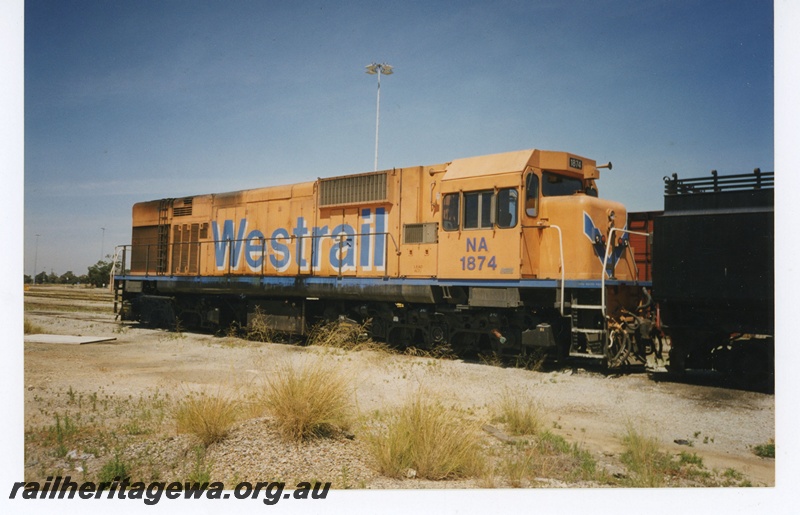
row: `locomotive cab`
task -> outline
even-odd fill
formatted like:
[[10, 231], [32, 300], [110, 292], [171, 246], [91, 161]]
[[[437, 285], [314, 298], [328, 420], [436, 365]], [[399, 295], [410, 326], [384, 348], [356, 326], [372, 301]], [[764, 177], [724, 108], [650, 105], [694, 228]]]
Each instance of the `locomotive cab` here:
[[[627, 244], [625, 207], [619, 203], [599, 198], [595, 181], [599, 176], [599, 168], [594, 161], [567, 153], [534, 150], [464, 159], [451, 162], [442, 180], [442, 220], [439, 241], [439, 278], [514, 279], [600, 280], [604, 270], [608, 279], [633, 280], [634, 266], [625, 250]], [[606, 245], [611, 238], [610, 254], [606, 258]]]
[[[545, 168], [531, 168], [525, 175], [525, 208], [523, 214], [523, 277], [556, 279], [563, 277], [568, 280], [598, 280], [605, 274], [607, 279], [631, 280], [633, 276], [633, 268], [628, 261], [629, 253], [624, 252], [628, 242], [625, 206], [620, 203], [598, 198], [594, 180], [585, 178], [565, 170], [556, 170]], [[609, 239], [611, 244], [606, 255]]]
[[439, 237], [439, 278], [466, 289], [465, 300], [469, 307], [478, 310], [485, 307], [487, 319], [500, 319], [492, 309], [509, 309], [506, 320], [488, 328], [488, 333], [524, 352], [532, 347], [545, 347], [560, 356], [602, 358], [611, 366], [620, 366], [636, 348], [632, 327], [639, 322], [631, 318], [639, 302], [640, 290], [633, 255], [628, 246], [627, 213], [623, 204], [599, 198], [595, 180], [599, 178], [599, 169], [612, 167], [570, 153], [534, 150], [456, 160], [448, 165], [441, 183], [442, 219]]

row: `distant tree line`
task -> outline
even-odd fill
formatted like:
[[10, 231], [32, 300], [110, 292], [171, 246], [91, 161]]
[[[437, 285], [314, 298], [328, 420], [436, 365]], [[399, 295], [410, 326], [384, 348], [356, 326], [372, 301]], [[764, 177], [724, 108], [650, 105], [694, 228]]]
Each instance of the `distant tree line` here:
[[[66, 284], [75, 285], [77, 284], [92, 285], [96, 287], [102, 287], [109, 284], [112, 262], [100, 260], [96, 264], [89, 266], [87, 274], [77, 276], [72, 271], [68, 271], [60, 276], [52, 272], [50, 273], [43, 271], [35, 275], [35, 284]], [[26, 274], [24, 277], [24, 283], [29, 284], [34, 283], [34, 278]]]

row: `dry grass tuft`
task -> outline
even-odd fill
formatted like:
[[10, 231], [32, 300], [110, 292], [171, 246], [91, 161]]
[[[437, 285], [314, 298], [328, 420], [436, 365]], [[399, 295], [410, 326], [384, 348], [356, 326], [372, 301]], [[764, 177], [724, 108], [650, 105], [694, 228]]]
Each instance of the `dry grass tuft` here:
[[541, 417], [541, 410], [539, 405], [535, 400], [517, 395], [510, 391], [506, 391], [503, 395], [497, 408], [497, 415], [496, 419], [500, 422], [505, 424], [507, 429], [511, 434], [518, 435], [533, 435], [537, 433], [542, 426]]
[[309, 333], [306, 341], [308, 345], [339, 349], [350, 351], [375, 350], [389, 352], [388, 346], [383, 343], [376, 342], [370, 338], [369, 326], [372, 321], [368, 320], [360, 324], [350, 320], [345, 319], [319, 323], [314, 326]]
[[238, 402], [224, 395], [220, 394], [192, 393], [179, 402], [175, 410], [175, 416], [178, 432], [191, 434], [196, 437], [206, 446], [224, 439], [232, 426], [238, 420]]
[[451, 360], [458, 359], [458, 356], [450, 344], [446, 343], [441, 343], [427, 349], [423, 349], [411, 346], [404, 349], [403, 354], [408, 356], [432, 358], [435, 359], [447, 359]]
[[269, 324], [267, 315], [260, 306], [256, 306], [254, 313], [245, 329], [245, 335], [248, 340], [259, 342], [273, 342], [277, 340], [279, 336], [279, 332], [272, 328]]
[[505, 365], [501, 356], [498, 352], [494, 351], [488, 354], [478, 354], [478, 358], [482, 364], [501, 368]]
[[42, 327], [30, 321], [26, 318], [24, 321], [24, 334], [40, 334], [44, 332]]
[[462, 477], [472, 477], [481, 475], [485, 468], [485, 459], [480, 442], [480, 432], [476, 423], [464, 419], [458, 411], [446, 407], [423, 392], [417, 392], [409, 401], [390, 416], [384, 430], [375, 430], [367, 434], [367, 441], [382, 473], [391, 477], [406, 477], [410, 475], [421, 478], [438, 480]]
[[543, 349], [529, 349], [526, 354], [516, 356], [514, 364], [515, 368], [519, 368], [534, 371], [542, 371], [544, 368], [548, 358], [548, 352]]
[[266, 411], [274, 418], [282, 435], [289, 440], [298, 441], [321, 436], [329, 436], [339, 431], [348, 429], [351, 417], [351, 406], [349, 401], [351, 392], [349, 380], [341, 371], [324, 363], [321, 359], [304, 366], [296, 367], [287, 363], [279, 366], [275, 372], [268, 376], [263, 399]]

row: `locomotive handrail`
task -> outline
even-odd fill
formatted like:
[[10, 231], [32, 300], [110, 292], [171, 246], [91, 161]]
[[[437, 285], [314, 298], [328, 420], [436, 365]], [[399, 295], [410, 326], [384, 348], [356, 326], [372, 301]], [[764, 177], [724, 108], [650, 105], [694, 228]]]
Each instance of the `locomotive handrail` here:
[[565, 291], [565, 273], [564, 262], [563, 241], [561, 228], [557, 225], [553, 224], [549, 224], [545, 225], [542, 221], [539, 224], [533, 227], [541, 229], [553, 228], [557, 230], [559, 238], [560, 264], [561, 274], [560, 289], [561, 287], [560, 296], [560, 313], [563, 318], [564, 316], [564, 311], [565, 303], [564, 305]]
[[[148, 277], [155, 275], [160, 276], [189, 275], [193, 274], [198, 276], [203, 275], [199, 260], [210, 244], [213, 252], [214, 245], [223, 244], [227, 246], [226, 252], [227, 262], [223, 274], [229, 276], [237, 274], [233, 269], [234, 262], [235, 244], [241, 245], [239, 254], [246, 252], [246, 243], [251, 240], [245, 238], [187, 242], [172, 242], [167, 244], [166, 255], [170, 257], [170, 267], [161, 272], [151, 269], [152, 260], [151, 253], [154, 248], [158, 251], [159, 243], [131, 244], [118, 246], [122, 251], [122, 271], [126, 270], [126, 262], [129, 257], [132, 265], [128, 268], [128, 274]], [[309, 260], [313, 263], [308, 268], [308, 275], [314, 275], [314, 269], [313, 262], [316, 254], [320, 251], [315, 241], [324, 238], [332, 238], [329, 234], [299, 236], [291, 235], [286, 238], [280, 237], [270, 238], [262, 237], [260, 245], [251, 252], [261, 252], [256, 256], [263, 259], [259, 267], [253, 269], [253, 273], [263, 277], [267, 275], [266, 271], [267, 267], [265, 262], [270, 253], [267, 243], [271, 241], [284, 240], [294, 241], [308, 239], [311, 243]], [[400, 255], [399, 247], [394, 235], [387, 231], [346, 234], [341, 234], [332, 240], [332, 247], [341, 246], [351, 238], [378, 236], [385, 237], [382, 245], [384, 253], [383, 261], [384, 277], [388, 277], [389, 271], [389, 241], [394, 246], [396, 255]], [[175, 248], [196, 246], [198, 250], [195, 258], [186, 258], [186, 263], [190, 266], [194, 265], [195, 271], [178, 271], [172, 261], [175, 257]], [[136, 270], [133, 269], [134, 253], [134, 247], [141, 252], [136, 260]], [[343, 263], [340, 259], [337, 269], [338, 277], [343, 277], [342, 271]], [[359, 268], [358, 261], [354, 259], [356, 272]]]
[[126, 248], [128, 246], [122, 245], [116, 245], [114, 252], [115, 257], [121, 255], [121, 259], [115, 260], [112, 265], [112, 269], [115, 273], [115, 275], [123, 275], [125, 270]]
[[[613, 236], [614, 232], [620, 232], [628, 234], [633, 234], [646, 237], [650, 237], [650, 233], [641, 232], [618, 228], [611, 228], [608, 237], [606, 245], [606, 249], [603, 262], [603, 269], [601, 275], [601, 308], [604, 317], [606, 313], [605, 279], [607, 274], [607, 266], [608, 258], [611, 252], [611, 244], [614, 240]], [[634, 258], [633, 262], [634, 268], [634, 277], [638, 278], [638, 270]]]

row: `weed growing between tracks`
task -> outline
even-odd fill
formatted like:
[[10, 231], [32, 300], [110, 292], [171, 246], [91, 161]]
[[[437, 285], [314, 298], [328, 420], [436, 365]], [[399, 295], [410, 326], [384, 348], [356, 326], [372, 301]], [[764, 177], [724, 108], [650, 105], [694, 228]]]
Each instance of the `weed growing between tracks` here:
[[371, 319], [360, 324], [349, 320], [337, 320], [328, 322], [323, 322], [312, 327], [306, 339], [306, 345], [338, 349], [345, 351], [354, 351], [371, 350], [386, 353], [393, 352], [387, 344], [375, 341], [369, 336]]
[[100, 470], [98, 474], [98, 480], [101, 482], [106, 482], [110, 483], [118, 478], [124, 478], [128, 477], [128, 467], [125, 463], [121, 461], [119, 453], [115, 453], [112, 459], [106, 462]]

